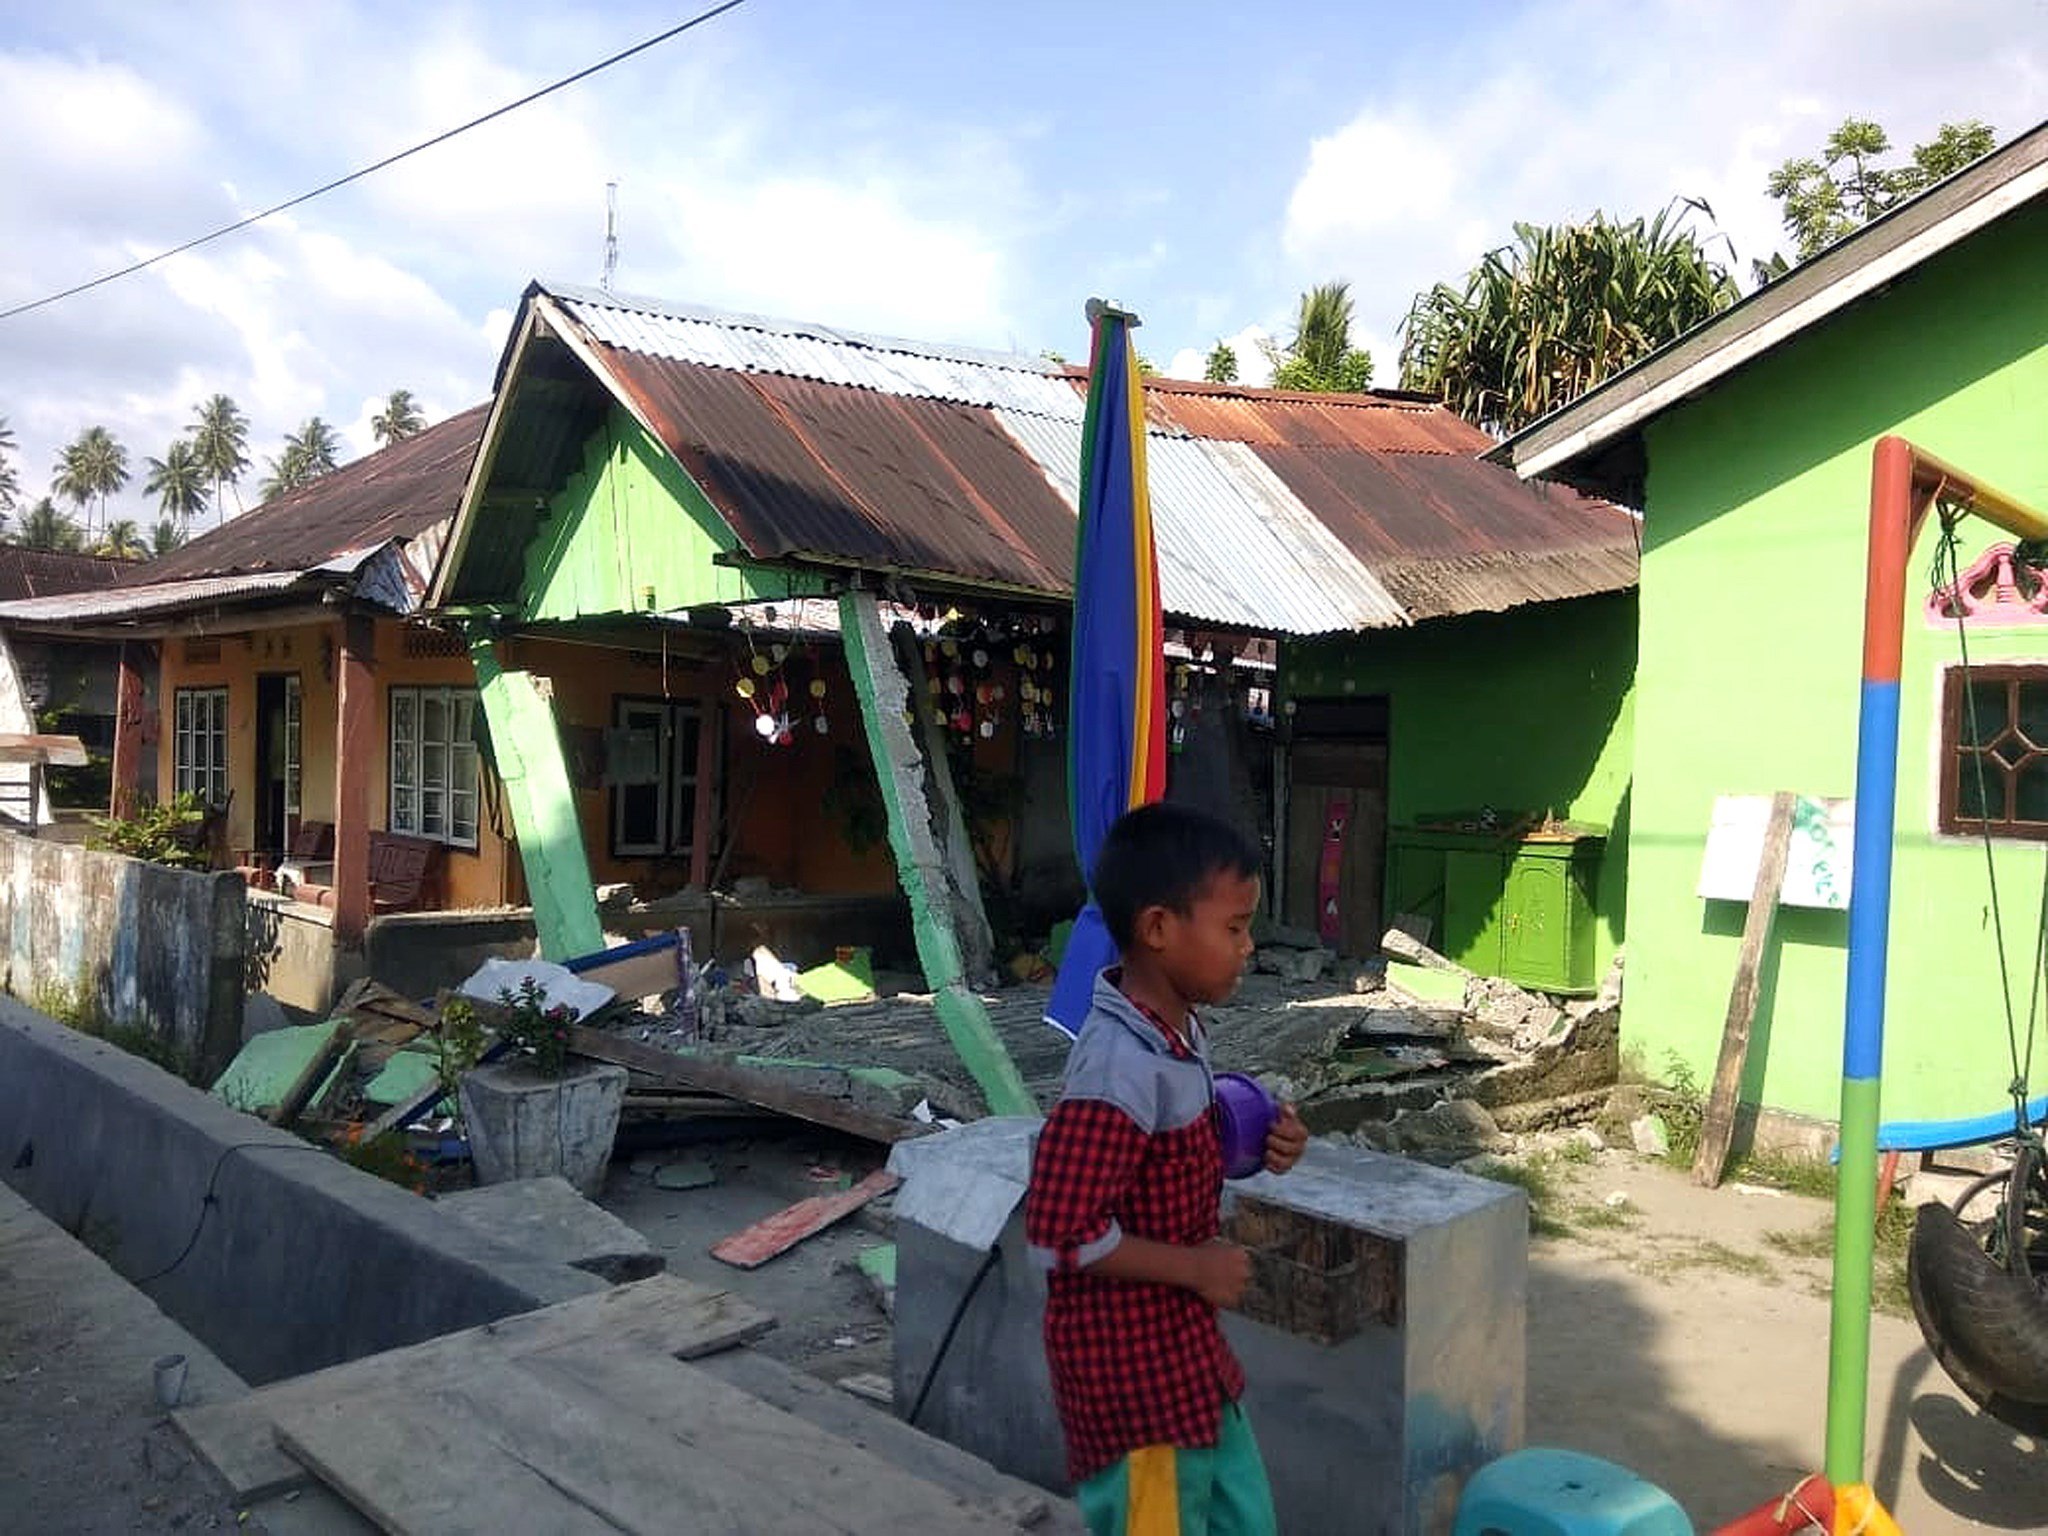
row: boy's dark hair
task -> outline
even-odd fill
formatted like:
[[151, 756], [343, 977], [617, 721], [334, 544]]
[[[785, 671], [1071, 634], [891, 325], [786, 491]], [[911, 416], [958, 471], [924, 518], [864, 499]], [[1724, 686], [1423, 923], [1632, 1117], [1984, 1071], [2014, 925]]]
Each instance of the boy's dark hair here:
[[1138, 912], [1156, 904], [1185, 914], [1213, 878], [1226, 873], [1249, 879], [1262, 871], [1259, 854], [1243, 835], [1222, 819], [1187, 805], [1159, 802], [1132, 809], [1113, 823], [1099, 852], [1093, 873], [1092, 890], [1111, 936], [1121, 951], [1131, 944]]

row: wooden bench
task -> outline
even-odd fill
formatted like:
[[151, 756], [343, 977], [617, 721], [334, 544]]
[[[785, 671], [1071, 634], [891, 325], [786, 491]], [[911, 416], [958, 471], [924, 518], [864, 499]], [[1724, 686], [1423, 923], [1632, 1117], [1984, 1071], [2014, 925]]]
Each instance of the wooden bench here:
[[[438, 905], [442, 844], [431, 840], [380, 830], [369, 833], [368, 872], [373, 912], [409, 911]], [[296, 900], [331, 908], [337, 903], [333, 886], [298, 882], [291, 891]]]

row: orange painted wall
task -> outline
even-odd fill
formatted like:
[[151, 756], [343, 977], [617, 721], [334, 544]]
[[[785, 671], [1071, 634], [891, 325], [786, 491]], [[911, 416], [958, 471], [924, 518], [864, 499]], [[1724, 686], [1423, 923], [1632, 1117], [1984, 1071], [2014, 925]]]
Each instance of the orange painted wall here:
[[[176, 689], [226, 687], [229, 693], [229, 783], [234, 792], [226, 839], [231, 850], [250, 846], [254, 837], [258, 775], [256, 751], [257, 680], [260, 675], [296, 673], [300, 680], [302, 706], [302, 814], [306, 820], [333, 820], [337, 693], [331, 674], [340, 643], [340, 623], [331, 623], [224, 634], [195, 641], [174, 637], [163, 643], [160, 695], [163, 714], [158, 766], [160, 785], [172, 785]], [[500, 905], [519, 896], [506, 837], [489, 825], [497, 798], [488, 783], [482, 795], [478, 850], [448, 848], [444, 866], [445, 902], [456, 907]], [[388, 720], [387, 688], [408, 685], [474, 686], [474, 671], [467, 656], [407, 657], [403, 626], [393, 619], [376, 625], [372, 673], [379, 690], [379, 721]], [[382, 729], [374, 742], [350, 744], [367, 757], [372, 828], [387, 826], [389, 758]], [[209, 659], [193, 646], [217, 646], [218, 656]]]

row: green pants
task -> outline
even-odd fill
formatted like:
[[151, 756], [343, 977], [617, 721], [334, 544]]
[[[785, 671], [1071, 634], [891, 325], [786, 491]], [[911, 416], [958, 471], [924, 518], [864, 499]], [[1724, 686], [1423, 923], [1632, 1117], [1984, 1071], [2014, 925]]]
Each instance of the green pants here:
[[1212, 1447], [1150, 1446], [1135, 1450], [1079, 1486], [1076, 1499], [1092, 1536], [1276, 1536], [1277, 1528], [1267, 1473], [1247, 1419], [1236, 1402], [1223, 1406], [1218, 1442]]

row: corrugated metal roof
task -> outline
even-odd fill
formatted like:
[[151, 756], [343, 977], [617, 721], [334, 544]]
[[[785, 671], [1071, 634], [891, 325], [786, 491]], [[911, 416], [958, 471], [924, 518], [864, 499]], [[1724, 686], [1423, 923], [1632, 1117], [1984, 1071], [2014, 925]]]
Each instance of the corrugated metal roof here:
[[488, 409], [481, 404], [439, 423], [400, 443], [371, 453], [234, 518], [168, 555], [135, 567], [122, 584], [135, 587], [204, 576], [312, 569], [340, 553], [418, 536], [455, 516]]
[[[1163, 608], [1177, 616], [1228, 626], [1293, 634], [1311, 634], [1403, 624], [1407, 617], [1373, 574], [1303, 507], [1248, 449], [1236, 444], [1213, 443], [1147, 433], [1147, 467], [1158, 553]], [[1078, 507], [1082, 427], [1076, 424], [999, 411], [996, 417], [1032, 457], [1072, 509]]]
[[1052, 593], [1067, 588], [1059, 537], [1071, 548], [1072, 514], [984, 411], [946, 402], [841, 389], [807, 380], [702, 367], [606, 347], [598, 353], [623, 392], [696, 479], [754, 557], [764, 559], [809, 558], [956, 578]]
[[0, 621], [58, 624], [120, 620], [258, 594], [280, 592], [298, 583], [307, 574], [298, 570], [225, 577], [198, 578], [132, 587], [106, 588], [0, 603]]
[[1493, 447], [1493, 438], [1440, 405], [1403, 396], [1366, 395], [1346, 396], [1300, 394], [1154, 379], [1147, 382], [1148, 409], [1156, 420], [1194, 436], [1265, 446], [1321, 447], [1383, 453], [1479, 454]]
[[25, 548], [17, 545], [0, 545], [0, 602], [63, 593], [108, 585], [137, 570], [139, 562], [113, 557]]
[[747, 373], [780, 375], [899, 396], [1081, 419], [1082, 404], [1059, 366], [1024, 356], [937, 346], [798, 323], [621, 297], [569, 285], [545, 284], [542, 289], [602, 344], [651, 357]]

